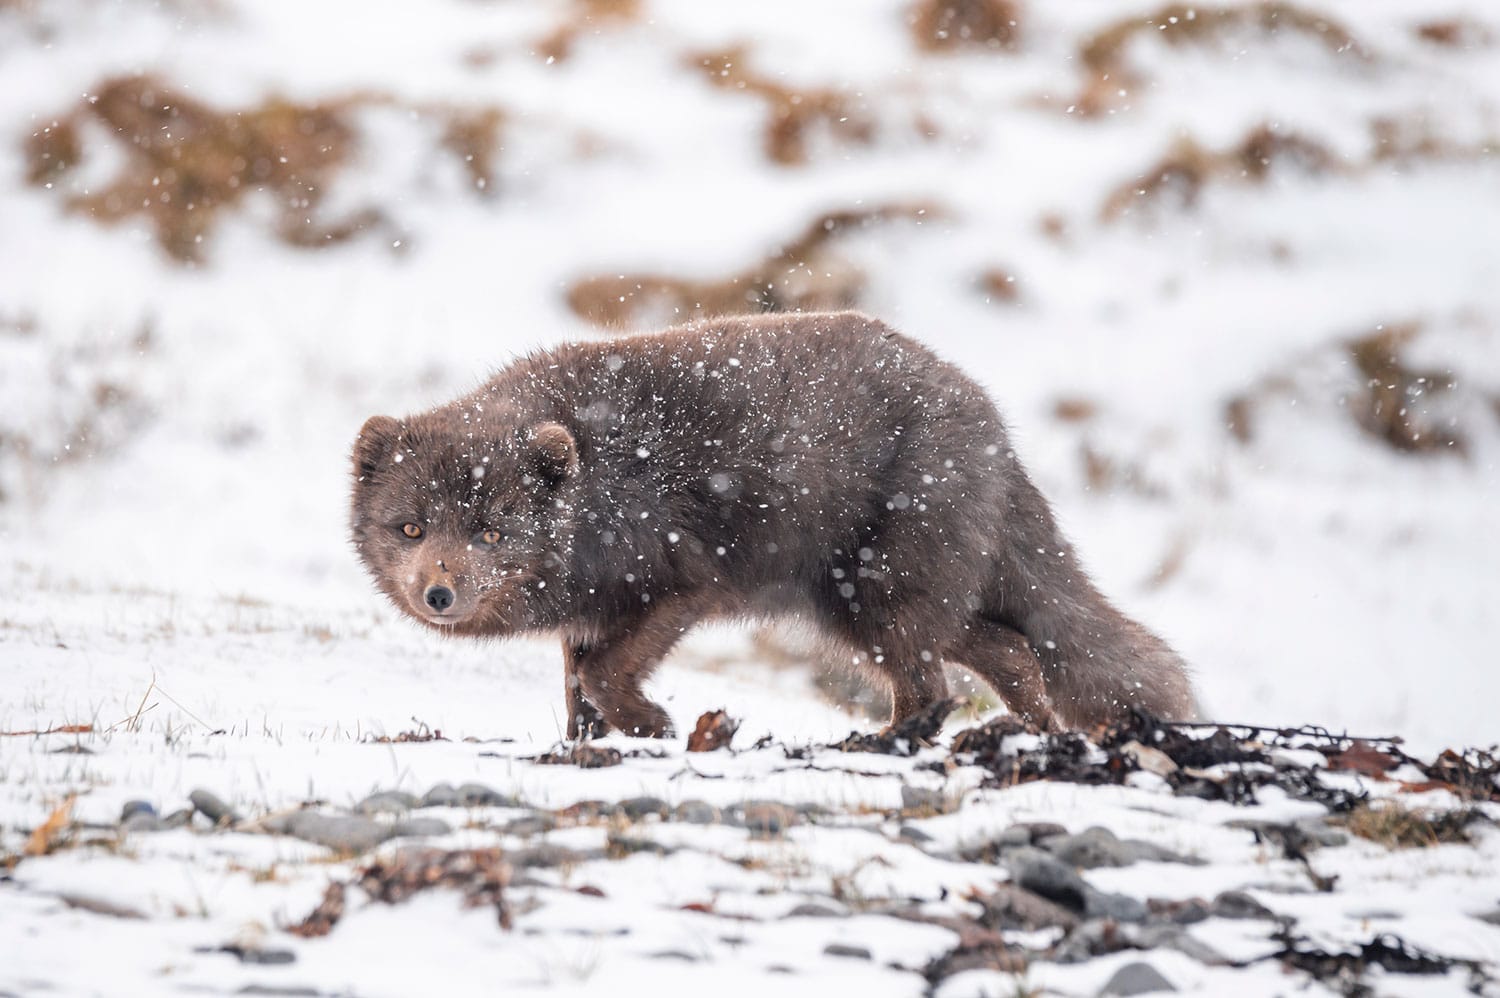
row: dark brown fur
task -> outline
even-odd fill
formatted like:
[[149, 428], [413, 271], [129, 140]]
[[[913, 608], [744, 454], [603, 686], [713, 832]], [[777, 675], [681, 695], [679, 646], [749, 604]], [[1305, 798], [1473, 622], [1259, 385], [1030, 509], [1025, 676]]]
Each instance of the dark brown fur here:
[[[562, 637], [570, 735], [612, 727], [642, 735], [666, 735], [670, 720], [641, 690], [649, 674], [685, 632], [705, 618], [792, 615], [810, 623], [841, 653], [882, 673], [892, 685], [896, 721], [947, 695], [943, 661], [962, 662], [988, 681], [1016, 714], [1040, 722], [1094, 723], [1134, 706], [1174, 719], [1196, 712], [1181, 660], [1158, 638], [1114, 609], [1093, 587], [1008, 443], [999, 415], [982, 388], [923, 347], [874, 320], [851, 312], [716, 319], [648, 336], [561, 345], [520, 359], [463, 399], [402, 420], [374, 416], [355, 443], [352, 530], [357, 550], [379, 585], [400, 609], [446, 634], [486, 635], [552, 632]], [[434, 610], [423, 599], [433, 585], [452, 592], [453, 605]], [[406, 522], [423, 528], [418, 540], [402, 534]], [[501, 531], [498, 544], [482, 543], [485, 529]]]

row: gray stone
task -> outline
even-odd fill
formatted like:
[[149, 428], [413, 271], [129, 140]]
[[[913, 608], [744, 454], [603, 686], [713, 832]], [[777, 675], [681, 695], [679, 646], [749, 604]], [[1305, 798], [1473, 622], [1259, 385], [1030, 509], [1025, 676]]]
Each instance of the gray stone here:
[[198, 788], [190, 792], [189, 799], [195, 809], [215, 825], [237, 823], [242, 819], [222, 799], [206, 789]]
[[832, 943], [824, 947], [823, 953], [828, 956], [867, 960], [872, 960], [872, 952], [867, 948], [859, 946], [839, 943]]
[[458, 787], [456, 792], [459, 798], [459, 803], [465, 806], [493, 806], [510, 807], [519, 806], [520, 802], [513, 796], [502, 794], [490, 787], [479, 783], [469, 782]]
[[1110, 919], [1119, 922], [1137, 923], [1145, 921], [1149, 911], [1144, 903], [1127, 895], [1104, 892], [1086, 885], [1084, 899], [1084, 912], [1088, 918]]
[[157, 811], [152, 803], [142, 800], [128, 800], [122, 807], [120, 820], [122, 824], [135, 815], [147, 815], [153, 817], [157, 817]]
[[391, 836], [396, 837], [427, 836], [438, 836], [450, 834], [452, 829], [448, 822], [435, 817], [425, 816], [418, 816], [397, 821], [391, 827]]
[[987, 928], [1001, 930], [1036, 930], [1055, 927], [1071, 930], [1078, 924], [1078, 917], [1065, 907], [1012, 883], [998, 884], [993, 894], [979, 899], [984, 909], [979, 921]]
[[357, 813], [366, 815], [383, 814], [402, 814], [421, 806], [421, 799], [406, 791], [394, 790], [373, 793], [356, 804], [354, 809]]
[[1209, 909], [1214, 916], [1227, 919], [1275, 920], [1276, 916], [1273, 911], [1244, 891], [1230, 890], [1221, 893], [1214, 898]]
[[651, 796], [640, 796], [620, 801], [616, 806], [615, 811], [631, 820], [640, 820], [649, 815], [654, 815], [664, 818], [669, 814], [669, 808], [666, 802], [660, 798]]
[[1042, 847], [1075, 868], [1091, 869], [1103, 867], [1125, 867], [1139, 861], [1190, 862], [1187, 858], [1151, 843], [1138, 840], [1121, 840], [1106, 828], [1094, 826], [1076, 834], [1051, 837], [1041, 843]]
[[1474, 917], [1488, 924], [1500, 926], [1500, 909], [1476, 915]]
[[352, 815], [334, 815], [305, 810], [281, 817], [267, 826], [294, 837], [343, 852], [357, 853], [370, 849], [394, 836], [393, 827], [364, 816]]
[[1144, 927], [1138, 930], [1132, 941], [1134, 946], [1141, 949], [1174, 949], [1206, 965], [1221, 966], [1228, 962], [1223, 954], [1198, 939], [1177, 925], [1164, 924]]
[[1138, 961], [1121, 966], [1110, 978], [1098, 993], [1101, 998], [1105, 996], [1128, 996], [1177, 991], [1174, 986], [1148, 963]]
[[1091, 889], [1076, 872], [1054, 856], [1040, 849], [1027, 846], [1006, 851], [1003, 860], [1015, 884], [1076, 912], [1084, 912], [1087, 895]]
[[170, 827], [153, 813], [145, 812], [137, 812], [129, 815], [121, 822], [120, 827], [122, 831], [129, 833], [162, 831]]
[[602, 849], [578, 850], [545, 842], [515, 850], [506, 850], [505, 859], [514, 869], [539, 868], [552, 868], [564, 866], [574, 866], [587, 861], [603, 858], [605, 854]]
[[785, 917], [797, 917], [830, 918], [843, 917], [845, 913], [831, 907], [813, 902], [803, 902], [786, 913]]
[[944, 812], [949, 808], [945, 793], [940, 789], [917, 787], [903, 784], [901, 788], [901, 805], [903, 810], [918, 810], [938, 812]]
[[756, 802], [745, 805], [742, 816], [744, 826], [751, 831], [752, 835], [773, 836], [780, 834], [797, 821], [795, 813], [785, 806], [774, 802]]
[[525, 837], [537, 835], [553, 830], [556, 826], [557, 822], [556, 818], [546, 812], [535, 812], [514, 819], [509, 822], [501, 829], [504, 833]]
[[189, 827], [196, 810], [190, 807], [177, 810], [168, 815], [163, 819], [163, 823], [166, 828], [171, 829]]
[[450, 783], [438, 783], [428, 790], [421, 800], [421, 807], [445, 806], [450, 807], [462, 806], [463, 800], [459, 793]]
[[918, 845], [932, 841], [933, 837], [924, 831], [912, 825], [903, 824], [899, 828], [897, 834], [900, 839]]
[[675, 819], [685, 823], [701, 825], [716, 824], [722, 822], [723, 816], [720, 809], [704, 801], [698, 800], [687, 800], [678, 805], [674, 812]]

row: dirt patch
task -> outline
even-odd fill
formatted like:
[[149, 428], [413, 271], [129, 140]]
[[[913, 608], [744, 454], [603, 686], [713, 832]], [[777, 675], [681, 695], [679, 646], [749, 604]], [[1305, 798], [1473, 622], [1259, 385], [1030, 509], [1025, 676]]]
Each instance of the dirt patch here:
[[909, 20], [913, 41], [925, 52], [943, 53], [966, 50], [1009, 51], [1019, 46], [1021, 13], [1019, 4], [1005, 0], [921, 0], [911, 9]]
[[831, 212], [814, 219], [803, 231], [763, 259], [742, 270], [720, 279], [696, 280], [660, 274], [601, 275], [576, 281], [567, 292], [567, 304], [576, 315], [603, 328], [645, 327], [706, 317], [767, 312], [831, 310], [860, 307], [866, 290], [865, 272], [841, 257], [834, 248], [840, 238], [897, 220], [920, 221], [937, 216], [936, 209], [924, 204], [902, 203], [872, 208]]
[[1106, 223], [1139, 213], [1144, 208], [1168, 207], [1186, 210], [1196, 206], [1205, 188], [1212, 182], [1251, 184], [1264, 183], [1275, 171], [1291, 170], [1309, 177], [1344, 172], [1345, 166], [1327, 147], [1310, 138], [1262, 125], [1248, 132], [1241, 141], [1223, 150], [1209, 150], [1190, 137], [1183, 137], [1152, 167], [1135, 178], [1118, 186], [1106, 198], [1099, 214]]
[[1250, 37], [1269, 42], [1292, 36], [1310, 40], [1334, 56], [1363, 62], [1371, 58], [1366, 50], [1343, 25], [1315, 11], [1286, 2], [1260, 2], [1240, 6], [1204, 7], [1186, 3], [1167, 4], [1151, 14], [1123, 18], [1082, 41], [1078, 55], [1086, 77], [1082, 90], [1072, 103], [1075, 110], [1090, 116], [1110, 113], [1125, 104], [1148, 81], [1144, 72], [1131, 65], [1128, 51], [1135, 40], [1148, 37], [1174, 47], [1205, 47]]
[[[96, 129], [114, 144], [123, 161], [114, 177], [98, 189], [68, 193], [67, 208], [108, 225], [137, 217], [149, 224], [162, 248], [173, 258], [188, 265], [204, 262], [207, 239], [224, 214], [247, 211], [250, 199], [263, 194], [272, 207], [270, 225], [278, 238], [293, 246], [316, 247], [339, 243], [388, 223], [384, 211], [372, 205], [331, 217], [323, 204], [336, 178], [356, 160], [359, 145], [356, 115], [363, 109], [395, 105], [388, 97], [364, 94], [304, 104], [276, 95], [248, 108], [219, 109], [185, 94], [153, 76], [143, 75], [107, 79], [88, 98], [25, 140], [26, 177], [34, 186], [54, 187], [84, 159], [85, 136]], [[498, 109], [421, 105], [409, 110], [434, 119], [440, 127], [439, 147], [457, 156], [480, 190], [492, 190], [502, 117]]]
[[[761, 135], [765, 156], [772, 162], [786, 167], [808, 163], [817, 144], [835, 147], [872, 146], [883, 130], [864, 95], [842, 88], [820, 87], [790, 87], [749, 67], [749, 49], [741, 44], [724, 49], [691, 54], [685, 59], [688, 66], [699, 71], [710, 84], [720, 89], [753, 96], [763, 101], [767, 112]], [[910, 134], [931, 135], [931, 124], [914, 118], [902, 130]]]

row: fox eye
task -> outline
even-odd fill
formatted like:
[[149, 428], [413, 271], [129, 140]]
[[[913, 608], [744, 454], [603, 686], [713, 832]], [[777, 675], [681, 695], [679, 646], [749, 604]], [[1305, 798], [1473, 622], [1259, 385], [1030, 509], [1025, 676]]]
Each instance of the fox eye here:
[[423, 535], [423, 531], [422, 527], [414, 523], [406, 523], [401, 528], [404, 535], [408, 538], [415, 539], [419, 538]]
[[480, 535], [481, 541], [487, 545], [493, 545], [499, 543], [502, 536], [499, 530], [492, 528], [484, 530]]

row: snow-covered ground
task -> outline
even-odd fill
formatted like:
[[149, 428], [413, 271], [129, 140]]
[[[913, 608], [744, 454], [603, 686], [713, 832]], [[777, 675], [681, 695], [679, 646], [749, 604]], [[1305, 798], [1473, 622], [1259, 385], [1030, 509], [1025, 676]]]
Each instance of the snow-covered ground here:
[[[23, 860], [0, 890], [0, 991], [116, 994], [282, 982], [363, 995], [653, 981], [658, 994], [711, 982], [760, 987], [769, 965], [794, 967], [770, 986], [814, 993], [845, 980], [881, 993], [918, 993], [923, 979], [887, 970], [952, 948], [947, 928], [775, 922], [801, 877], [845, 876], [895, 832], [859, 809], [898, 807], [902, 778], [775, 776], [768, 749], [738, 759], [724, 782], [684, 772], [681, 752], [593, 772], [513, 762], [556, 741], [562, 704], [554, 646], [441, 642], [395, 618], [364, 579], [344, 537], [349, 445], [363, 419], [444, 401], [528, 347], [602, 333], [571, 293], [589, 279], [636, 275], [713, 284], [762, 266], [784, 302], [852, 302], [928, 342], [994, 389], [1024, 458], [1104, 589], [1186, 654], [1211, 718], [1403, 736], [1414, 754], [1498, 740], [1500, 613], [1500, 13], [1487, 4], [1345, 0], [1191, 9], [1112, 1], [1017, 5], [1013, 38], [928, 52], [913, 37], [921, 4], [880, 1], [719, 5], [680, 0], [454, 0], [415, 4], [21, 0], [0, 5], [0, 732], [92, 725], [91, 734], [0, 737], [0, 855], [11, 854], [73, 792], [73, 820], [113, 824], [127, 799], [173, 809], [204, 785], [250, 816], [316, 799], [347, 806], [373, 790], [485, 781], [552, 810], [587, 797], [821, 802], [870, 828], [795, 827], [756, 871], [684, 853], [581, 866], [568, 881], [605, 890], [519, 916], [512, 936], [445, 896], [363, 914], [322, 941], [295, 941], [296, 965], [255, 971], [191, 949], [301, 918], [337, 870], [285, 840], [171, 831]], [[1140, 897], [1204, 895], [1273, 878], [1213, 815], [1161, 794], [1046, 784], [979, 794], [939, 822], [1105, 824], [1215, 861], [1108, 887]], [[719, 705], [745, 722], [737, 741], [821, 742], [867, 727], [740, 633], [715, 630], [691, 640], [654, 682], [680, 729]], [[1500, 930], [1467, 916], [1500, 899], [1493, 833], [1479, 845], [1387, 855], [1365, 842], [1345, 849], [1331, 909], [1436, 913], [1401, 930], [1449, 954], [1495, 960]], [[925, 898], [998, 879], [968, 863], [930, 868], [910, 843], [874, 893]], [[1270, 963], [1241, 978], [1173, 953], [1156, 967], [1183, 989], [1258, 994], [1289, 986]], [[773, 259], [822, 215], [892, 207], [897, 217], [835, 233], [806, 260]], [[1122, 960], [1114, 955], [1064, 969], [1037, 964], [1026, 985], [1091, 994]], [[233, 128], [274, 127], [273, 97], [307, 106], [282, 154], [237, 142]], [[207, 225], [161, 206], [194, 197], [193, 172], [236, 178]], [[668, 910], [718, 893], [763, 920], [734, 929]], [[57, 895], [116, 893], [148, 922], [64, 909]], [[241, 197], [281, 167], [231, 161], [247, 148], [318, 187], [304, 206], [293, 183]], [[629, 298], [595, 305], [644, 328], [672, 310]], [[173, 169], [131, 151], [171, 148], [174, 134], [211, 136]], [[219, 116], [200, 128], [150, 114], [169, 101]], [[846, 931], [874, 952], [870, 963], [821, 956]], [[452, 742], [369, 745], [425, 723]], [[449, 844], [505, 843], [491, 815]], [[962, 995], [1011, 987], [958, 976], [943, 985]], [[642, 953], [686, 949], [700, 960], [638, 964]], [[163, 241], [154, 219], [185, 226], [202, 240]], [[300, 247], [352, 219], [351, 238]], [[1396, 993], [1455, 985], [1403, 977]]]

